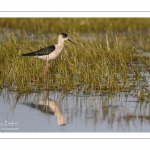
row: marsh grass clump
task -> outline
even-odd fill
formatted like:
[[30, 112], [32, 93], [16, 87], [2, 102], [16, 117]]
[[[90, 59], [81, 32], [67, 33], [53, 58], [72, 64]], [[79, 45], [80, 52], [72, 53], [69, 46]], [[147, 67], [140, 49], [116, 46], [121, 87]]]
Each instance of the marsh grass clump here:
[[[108, 92], [112, 92], [129, 91], [135, 87], [135, 82], [140, 82], [143, 76], [138, 74], [138, 65], [134, 65], [135, 62], [143, 62], [142, 57], [137, 56], [135, 48], [133, 45], [133, 41], [137, 40], [138, 38], [135, 33], [133, 37], [128, 36], [133, 34], [134, 31], [136, 34], [136, 29], [133, 27], [134, 30], [127, 28], [126, 32], [119, 32], [126, 27], [118, 24], [119, 30], [114, 32], [114, 28], [117, 29], [117, 21], [113, 29], [109, 27], [109, 31], [105, 32], [95, 32], [91, 30], [98, 30], [98, 26], [92, 24], [91, 19], [83, 19], [81, 23], [81, 19], [77, 19], [81, 24], [88, 26], [85, 30], [89, 33], [80, 33], [79, 35], [79, 30], [75, 29], [71, 28], [70, 31], [74, 30], [74, 37], [71, 33], [70, 36], [79, 45], [75, 46], [65, 42], [65, 47], [61, 55], [55, 60], [50, 61], [49, 72], [45, 78], [42, 73], [44, 68], [45, 63], [38, 59], [29, 57], [21, 57], [21, 54], [37, 50], [41, 48], [52, 44], [57, 43], [57, 34], [53, 33], [53, 37], [42, 33], [46, 31], [47, 24], [45, 27], [44, 31], [43, 27], [39, 30], [41, 19], [37, 20], [29, 19], [36, 30], [38, 28], [38, 33], [30, 34], [23, 30], [17, 31], [17, 33], [6, 29], [3, 35], [6, 38], [1, 41], [0, 49], [0, 65], [1, 69], [0, 74], [2, 80], [0, 80], [0, 87], [8, 86], [10, 90], [16, 90], [21, 93], [39, 90], [43, 90], [47, 88], [51, 90], [56, 90], [71, 91], [77, 89], [80, 91], [81, 89], [86, 93], [93, 91], [97, 92], [101, 91]], [[4, 24], [4, 22], [8, 21], [8, 25], [15, 28], [15, 25], [18, 20], [13, 19], [14, 23], [6, 19], [7, 20], [2, 20], [1, 24]], [[24, 25], [25, 29], [27, 29], [33, 31], [32, 28], [28, 29], [26, 22]], [[70, 19], [66, 20], [71, 24]], [[21, 25], [24, 20], [21, 20], [20, 23]], [[149, 64], [148, 60], [144, 63]], [[100, 22], [104, 19], [100, 20], [95, 20]], [[104, 25], [102, 24], [103, 29], [105, 29]], [[51, 22], [53, 25], [53, 18]], [[140, 39], [142, 42], [146, 37], [144, 39]], [[108, 22], [107, 18], [105, 23]], [[64, 22], [63, 18], [61, 22]], [[112, 22], [111, 18], [109, 21]], [[129, 22], [132, 21], [127, 19]], [[50, 21], [46, 20], [48, 24], [48, 22]]]

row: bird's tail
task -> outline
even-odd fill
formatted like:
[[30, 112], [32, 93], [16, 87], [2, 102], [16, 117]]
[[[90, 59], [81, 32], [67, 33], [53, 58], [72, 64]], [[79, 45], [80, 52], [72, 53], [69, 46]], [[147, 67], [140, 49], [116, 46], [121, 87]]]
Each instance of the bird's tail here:
[[36, 56], [36, 53], [35, 52], [31, 52], [31, 53], [22, 54], [21, 56]]
[[30, 56], [27, 54], [23, 54], [20, 56]]

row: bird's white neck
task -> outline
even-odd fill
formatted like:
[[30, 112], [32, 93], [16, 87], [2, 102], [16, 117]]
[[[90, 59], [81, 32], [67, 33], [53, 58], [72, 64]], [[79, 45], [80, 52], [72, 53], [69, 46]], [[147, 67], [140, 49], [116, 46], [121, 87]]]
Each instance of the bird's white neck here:
[[64, 45], [64, 41], [62, 40], [58, 40], [58, 44], [56, 45], [61, 46], [63, 47]]
[[56, 50], [55, 48], [55, 54], [56, 52], [57, 56], [61, 53], [64, 47], [64, 43], [62, 42], [63, 43], [59, 43], [56, 45], [55, 46]]
[[64, 42], [60, 43], [56, 44], [60, 47], [64, 47]]
[[62, 46], [63, 48], [64, 44], [64, 41], [66, 41], [62, 38], [63, 37], [59, 35], [58, 40], [58, 46]]

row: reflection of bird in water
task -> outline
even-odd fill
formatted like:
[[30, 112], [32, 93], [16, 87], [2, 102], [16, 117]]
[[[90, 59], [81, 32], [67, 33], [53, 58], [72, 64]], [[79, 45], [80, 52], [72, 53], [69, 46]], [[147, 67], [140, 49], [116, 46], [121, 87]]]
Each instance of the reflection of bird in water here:
[[46, 99], [44, 100], [40, 100], [32, 102], [26, 105], [29, 105], [30, 107], [34, 107], [39, 109], [43, 112], [53, 114], [57, 116], [58, 124], [59, 125], [63, 125], [67, 124], [67, 119], [65, 118], [64, 117], [61, 109], [59, 105], [55, 102], [51, 100], [49, 100], [48, 95], [49, 97], [49, 93], [47, 89], [46, 92]]

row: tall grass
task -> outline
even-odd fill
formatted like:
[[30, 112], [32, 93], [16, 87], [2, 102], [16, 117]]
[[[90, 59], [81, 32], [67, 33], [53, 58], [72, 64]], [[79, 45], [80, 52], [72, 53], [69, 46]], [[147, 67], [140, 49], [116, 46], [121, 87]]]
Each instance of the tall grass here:
[[99, 32], [118, 31], [132, 30], [134, 29], [135, 31], [140, 29], [144, 29], [148, 28], [150, 23], [150, 19], [148, 18], [1, 18], [0, 21], [0, 26], [4, 28], [15, 29], [20, 29], [32, 32], [38, 34], [36, 33], [54, 32], [58, 34], [62, 31], [65, 32], [75, 33], [74, 34], [78, 32]]
[[[53, 90], [61, 90], [70, 92], [77, 89], [87, 93], [92, 91], [99, 92], [112, 92], [129, 91], [135, 87], [136, 83], [140, 83], [143, 77], [137, 70], [141, 71], [140, 65], [135, 65], [135, 61], [139, 64], [144, 61], [143, 57], [136, 55], [138, 49], [143, 49], [148, 50], [148, 48], [143, 41], [149, 41], [148, 33], [142, 33], [139, 31], [147, 30], [147, 24], [150, 20], [148, 19], [98, 19], [90, 19], [86, 18], [82, 19], [73, 18], [41, 19], [13, 19], [1, 19], [0, 25], [6, 29], [1, 28], [1, 33], [4, 39], [1, 39], [0, 50], [0, 84], [1, 88], [6, 86], [11, 90], [16, 90], [19, 92], [29, 92], [37, 90], [42, 90], [46, 88]], [[57, 36], [61, 31], [69, 33], [69, 38], [79, 44], [76, 46], [68, 42], [65, 43], [65, 47], [61, 55], [55, 60], [50, 61], [50, 65], [48, 75], [44, 78], [43, 72], [45, 65], [45, 63], [38, 59], [29, 57], [22, 57], [21, 54], [33, 51], [45, 46], [57, 43]], [[146, 64], [150, 64], [148, 60]], [[48, 31], [50, 35], [46, 33]]]

